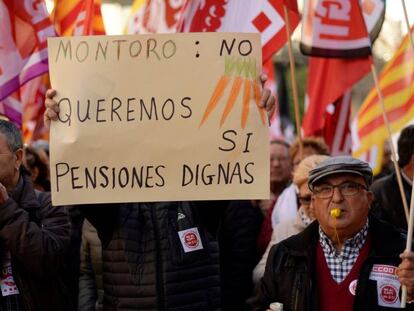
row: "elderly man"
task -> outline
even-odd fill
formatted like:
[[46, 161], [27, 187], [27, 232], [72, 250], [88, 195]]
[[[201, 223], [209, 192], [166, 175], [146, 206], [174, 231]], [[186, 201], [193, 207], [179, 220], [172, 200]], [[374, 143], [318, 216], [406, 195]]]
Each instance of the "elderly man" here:
[[0, 310], [14, 311], [23, 310], [40, 310], [44, 311], [73, 310], [61, 276], [63, 264], [70, 237], [70, 226], [68, 217], [63, 208], [51, 206], [50, 194], [36, 192], [27, 171], [22, 167], [23, 153], [22, 137], [16, 126], [6, 120], [0, 120], [0, 257], [2, 268], [0, 278]]
[[[400, 303], [399, 293], [401, 284], [407, 285], [409, 302], [414, 298], [414, 254], [410, 252], [403, 252], [405, 248], [405, 236], [391, 226], [368, 214], [374, 195], [368, 190], [372, 180], [372, 171], [366, 163], [351, 157], [334, 157], [324, 161], [311, 171], [308, 182], [309, 187], [312, 192], [312, 199], [316, 220], [301, 233], [281, 242], [273, 247], [270, 253], [258, 295], [249, 301], [254, 310], [266, 310], [273, 301], [283, 303], [283, 310], [340, 310], [386, 310], [399, 307]], [[413, 308], [409, 303], [407, 309]]]

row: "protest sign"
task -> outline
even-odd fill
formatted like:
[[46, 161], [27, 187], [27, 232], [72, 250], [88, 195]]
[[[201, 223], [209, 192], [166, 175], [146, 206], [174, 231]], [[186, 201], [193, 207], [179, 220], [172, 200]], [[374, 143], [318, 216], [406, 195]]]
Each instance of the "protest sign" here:
[[209, 33], [187, 34], [73, 37], [50, 38], [48, 42], [51, 85], [58, 93], [56, 97], [60, 110], [58, 121], [52, 122], [50, 143], [52, 196], [53, 203], [58, 205], [91, 203], [234, 199], [261, 199], [269, 197], [269, 157], [268, 122], [265, 111], [259, 108], [261, 89], [259, 78], [262, 60], [259, 34]]

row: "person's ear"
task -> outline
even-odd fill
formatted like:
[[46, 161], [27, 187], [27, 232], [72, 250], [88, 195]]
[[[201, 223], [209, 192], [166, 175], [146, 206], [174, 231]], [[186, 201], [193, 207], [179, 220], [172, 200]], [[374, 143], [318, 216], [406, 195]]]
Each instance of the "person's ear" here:
[[21, 164], [22, 166], [23, 160], [24, 152], [22, 148], [20, 148], [14, 152], [15, 158], [14, 164], [15, 170], [19, 171]]

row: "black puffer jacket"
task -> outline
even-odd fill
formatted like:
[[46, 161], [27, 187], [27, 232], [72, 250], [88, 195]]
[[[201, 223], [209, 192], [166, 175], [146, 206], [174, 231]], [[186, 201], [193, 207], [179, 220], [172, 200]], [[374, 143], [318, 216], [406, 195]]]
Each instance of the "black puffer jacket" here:
[[[373, 206], [373, 211], [377, 216], [379, 218], [401, 229], [407, 230], [407, 223], [401, 196], [397, 180], [396, 174], [395, 172], [374, 182], [371, 188], [375, 198]], [[409, 204], [411, 197], [411, 185], [403, 178], [402, 178], [405, 195], [409, 206]]]
[[[316, 246], [319, 240], [318, 223], [315, 221], [302, 232], [283, 241], [272, 247], [268, 259], [265, 272], [258, 295], [252, 298], [249, 302], [252, 310], [267, 310], [271, 302], [282, 302], [284, 311], [319, 311], [319, 305], [315, 271], [315, 260]], [[367, 311], [394, 310], [390, 308], [379, 307], [377, 303], [377, 292], [376, 281], [368, 279], [374, 264], [383, 264], [397, 266], [402, 262], [398, 255], [405, 250], [405, 236], [391, 226], [371, 216], [369, 221], [369, 229], [372, 239], [372, 243], [368, 257], [363, 264], [358, 281], [353, 309], [355, 311]], [[413, 310], [414, 306], [408, 305], [407, 310]]]
[[80, 258], [79, 297], [78, 311], [102, 311], [103, 293], [102, 266], [102, 246], [96, 230], [86, 219], [83, 224], [82, 238]]
[[260, 255], [257, 245], [257, 241], [260, 231], [263, 219], [262, 213], [258, 206], [253, 206], [251, 201], [233, 201], [225, 208], [222, 216], [218, 234], [220, 246], [220, 262], [222, 286], [222, 311], [244, 310], [245, 306], [245, 300], [253, 294], [253, 286], [252, 273], [254, 268], [260, 259]]
[[[220, 306], [220, 283], [218, 249], [217, 243], [203, 226], [197, 212], [197, 207], [185, 202], [164, 202], [162, 203], [146, 203], [103, 205], [99, 207], [85, 207], [84, 212], [89, 221], [97, 228], [103, 248], [104, 310], [158, 310], [191, 311], [218, 310]], [[179, 237], [178, 231], [197, 227], [203, 247], [203, 249], [185, 253]]]
[[75, 310], [68, 294], [68, 290], [62, 279], [62, 273], [66, 253], [69, 247], [70, 239], [70, 224], [68, 216], [64, 208], [51, 206], [50, 193], [36, 194], [31, 181], [27, 174], [22, 174], [17, 186], [12, 195], [4, 204], [0, 204], [0, 238], [1, 244], [0, 259], [6, 251], [10, 251], [13, 275], [26, 311], [38, 311]]

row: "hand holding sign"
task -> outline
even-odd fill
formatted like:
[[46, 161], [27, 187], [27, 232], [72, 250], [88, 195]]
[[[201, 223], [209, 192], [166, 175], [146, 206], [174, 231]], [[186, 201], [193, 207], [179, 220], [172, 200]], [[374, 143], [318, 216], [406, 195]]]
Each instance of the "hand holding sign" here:
[[402, 262], [399, 266], [396, 271], [396, 275], [397, 275], [401, 284], [406, 286], [407, 288], [407, 301], [411, 301], [414, 300], [414, 252], [410, 251], [406, 251], [399, 256], [402, 258]]

